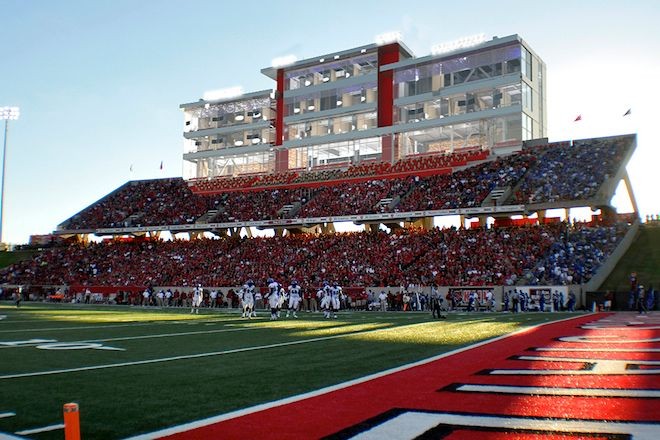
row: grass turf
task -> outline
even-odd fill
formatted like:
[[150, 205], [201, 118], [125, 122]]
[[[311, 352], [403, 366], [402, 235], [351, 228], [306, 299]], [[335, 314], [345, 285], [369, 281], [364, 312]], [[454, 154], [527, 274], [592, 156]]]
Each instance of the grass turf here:
[[652, 284], [657, 291], [660, 286], [660, 228], [656, 227], [642, 226], [637, 237], [629, 249], [599, 289], [602, 291], [609, 290], [619, 292], [628, 292], [630, 288], [630, 276], [631, 272], [637, 272], [639, 283], [647, 287]]
[[39, 252], [35, 250], [22, 250], [20, 251], [14, 251], [10, 252], [4, 251], [0, 251], [0, 268], [3, 268], [17, 262], [30, 259]]
[[[426, 358], [482, 340], [509, 333], [522, 327], [565, 317], [567, 314], [451, 314], [447, 321], [433, 321], [427, 313], [402, 313], [342, 312], [338, 320], [324, 320], [320, 314], [299, 313], [300, 318], [269, 321], [263, 311], [259, 319], [246, 321], [236, 312], [202, 311], [201, 315], [190, 315], [186, 309], [152, 309], [117, 307], [95, 307], [25, 303], [20, 309], [0, 304], [0, 343], [32, 339], [95, 343], [123, 350], [80, 349], [76, 350], [38, 350], [33, 343], [24, 347], [0, 347], [0, 412], [15, 412], [17, 416], [0, 419], [0, 432], [12, 433], [20, 430], [62, 423], [62, 404], [69, 402], [79, 402], [83, 438], [114, 439], [151, 431], [314, 390]], [[14, 378], [4, 376], [105, 365], [111, 367]], [[36, 439], [62, 438], [60, 430], [30, 436]], [[149, 363], [120, 366], [115, 364], [153, 360]], [[162, 360], [180, 356], [177, 360]]]

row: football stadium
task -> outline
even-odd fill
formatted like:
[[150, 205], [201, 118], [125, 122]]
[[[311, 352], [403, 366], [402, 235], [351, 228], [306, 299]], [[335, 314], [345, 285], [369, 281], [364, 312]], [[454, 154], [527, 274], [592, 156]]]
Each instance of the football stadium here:
[[[548, 141], [547, 64], [520, 35], [463, 38], [435, 46], [429, 54], [416, 55], [397, 34], [386, 34], [367, 44], [303, 58], [282, 58], [259, 70], [273, 83], [270, 89], [246, 91], [228, 87], [179, 103], [183, 148], [181, 177], [130, 180], [74, 211], [48, 235], [33, 236], [30, 245], [3, 254], [0, 284], [0, 439], [68, 439], [240, 439], [473, 439], [660, 439], [660, 316], [654, 286], [659, 284], [660, 219], [641, 217], [627, 167], [637, 148], [637, 133]], [[613, 201], [618, 188], [623, 188], [633, 212], [618, 212]]]

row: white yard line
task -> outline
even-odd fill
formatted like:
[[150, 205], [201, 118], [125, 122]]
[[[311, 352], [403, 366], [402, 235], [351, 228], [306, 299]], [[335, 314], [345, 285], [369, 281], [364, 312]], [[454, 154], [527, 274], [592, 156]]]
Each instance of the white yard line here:
[[44, 427], [31, 429], [28, 430], [18, 431], [14, 434], [21, 435], [29, 435], [34, 434], [51, 431], [62, 429], [66, 426], [63, 424], [55, 424], [57, 425], [52, 425]]
[[[213, 330], [172, 333], [149, 335], [126, 337], [99, 339], [76, 341], [59, 341], [71, 344], [88, 343], [104, 342], [121, 341], [156, 338], [184, 336], [192, 335], [207, 334], [229, 332], [264, 329], [266, 327], [249, 327], [245, 328], [234, 328]], [[1, 346], [0, 344], [0, 349], [32, 347], [45, 343], [42, 341], [28, 344]]]
[[0, 432], [0, 440], [24, 440], [27, 438], [23, 437], [19, 437], [15, 435], [8, 434], [6, 433]]
[[251, 414], [257, 412], [292, 403], [332, 392], [402, 371], [429, 363], [500, 340], [531, 331], [544, 326], [584, 317], [589, 315], [579, 315], [555, 321], [547, 322], [524, 328], [514, 332], [487, 340], [468, 346], [402, 366], [394, 368], [353, 380], [295, 396], [290, 397], [215, 416], [199, 420], [128, 438], [124, 440], [150, 440], [180, 433]]
[[232, 321], [230, 316], [226, 318], [209, 320], [210, 319], [188, 320], [167, 320], [144, 322], [134, 322], [123, 324], [95, 325], [83, 326], [56, 327], [46, 328], [10, 329], [12, 330], [0, 330], [0, 333], [11, 333], [34, 332], [60, 331], [88, 329], [122, 328], [123, 327], [136, 327], [163, 324], [173, 325], [174, 324], [186, 324], [217, 323], [227, 321]]
[[[67, 373], [132, 366], [159, 363], [217, 356], [282, 347], [291, 346], [342, 338], [375, 332], [393, 330], [389, 327], [384, 329], [376, 329], [346, 333], [338, 335], [327, 336], [287, 342], [277, 343], [259, 346], [246, 347], [228, 350], [170, 357], [138, 361], [80, 367], [67, 369], [51, 370], [37, 372], [12, 374], [0, 376], [0, 380], [14, 379], [27, 377], [44, 376]], [[404, 327], [408, 327], [428, 324], [428, 322], [423, 322]]]

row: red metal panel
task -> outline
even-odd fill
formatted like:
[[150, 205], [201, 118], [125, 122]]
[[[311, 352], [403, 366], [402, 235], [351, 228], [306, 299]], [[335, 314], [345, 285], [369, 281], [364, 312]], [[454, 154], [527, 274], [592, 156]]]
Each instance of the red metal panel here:
[[[378, 71], [378, 127], [392, 126], [393, 120], [393, 70], [382, 72]], [[400, 49], [398, 43], [393, 43], [379, 47], [378, 52], [378, 67], [399, 61], [399, 53]]]
[[[393, 122], [393, 101], [394, 97], [393, 74], [392, 69], [384, 72], [378, 71], [378, 127], [392, 126]], [[378, 52], [378, 66], [381, 66], [399, 61], [399, 53], [400, 49], [398, 43], [393, 43], [379, 47]], [[386, 162], [392, 162], [395, 155], [393, 151], [393, 140], [391, 135], [386, 135], [381, 138], [382, 152], [381, 159]]]
[[284, 69], [278, 69], [277, 74], [276, 108], [275, 129], [275, 144], [276, 148], [275, 155], [275, 172], [283, 172], [288, 170], [288, 150], [282, 149], [277, 149], [277, 146], [281, 146], [283, 144], [284, 130], [284, 94], [285, 86]]

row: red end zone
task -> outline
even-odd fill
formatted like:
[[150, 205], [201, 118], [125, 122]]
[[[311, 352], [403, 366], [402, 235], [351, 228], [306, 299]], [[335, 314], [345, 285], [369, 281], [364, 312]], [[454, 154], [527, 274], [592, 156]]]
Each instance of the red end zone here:
[[259, 407], [154, 433], [144, 438], [164, 437], [173, 439], [246, 438], [254, 439], [319, 438], [402, 439], [421, 438], [482, 439], [611, 438], [660, 439], [660, 316], [639, 316], [629, 313], [591, 315], [544, 325], [453, 354], [432, 359], [403, 370], [310, 397], [258, 411]]

